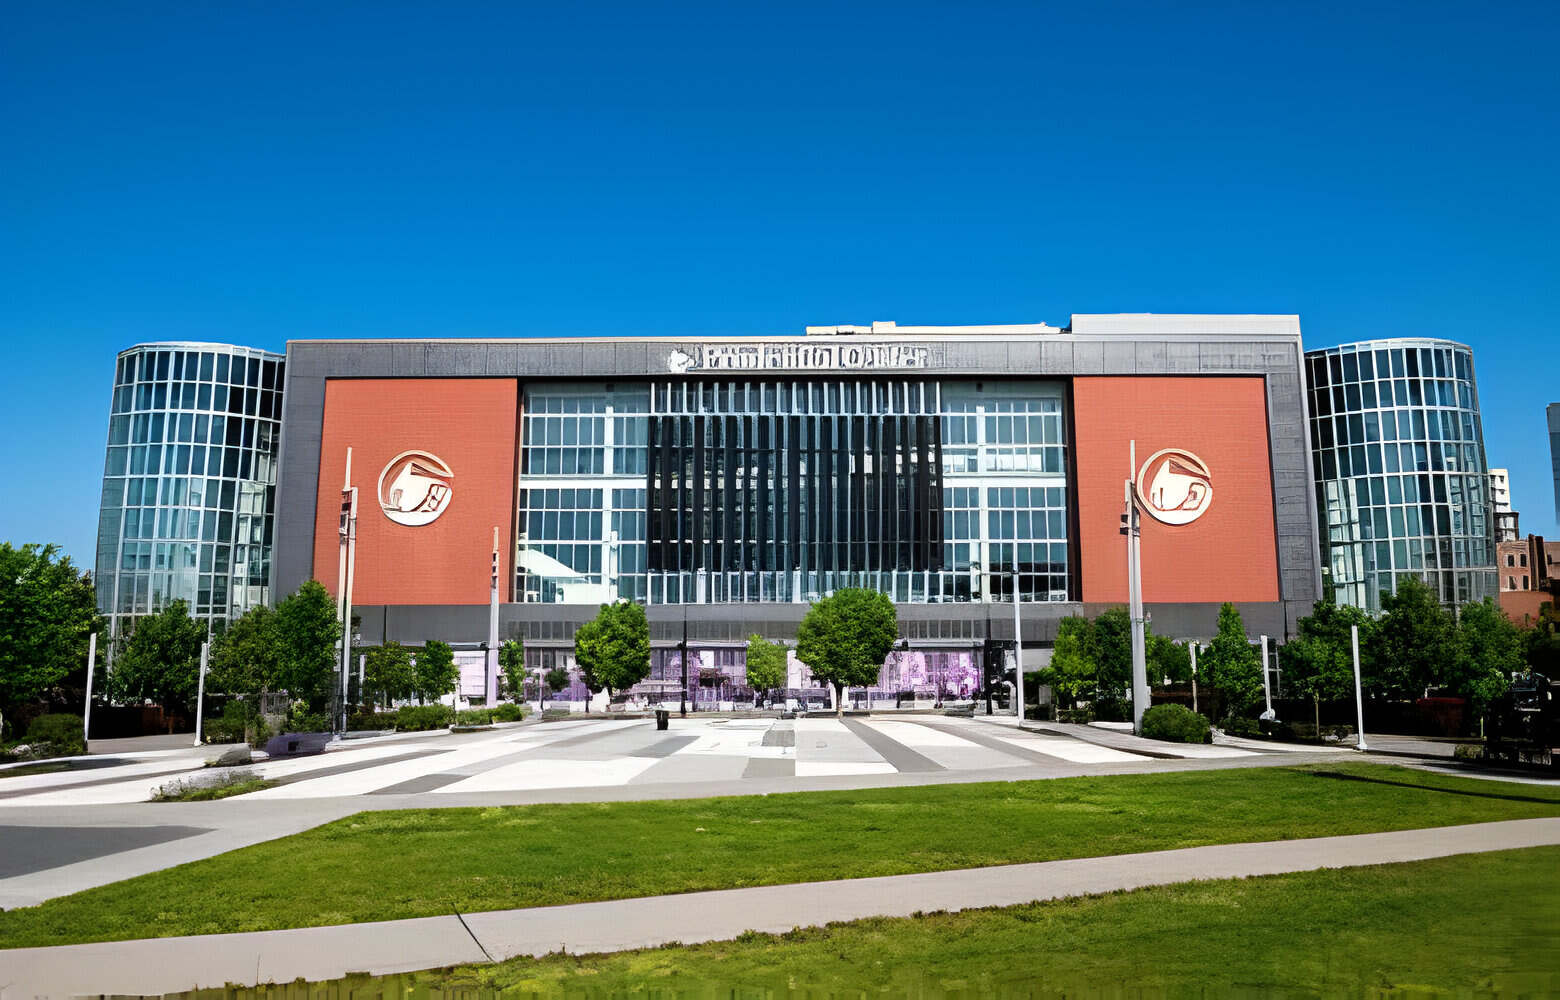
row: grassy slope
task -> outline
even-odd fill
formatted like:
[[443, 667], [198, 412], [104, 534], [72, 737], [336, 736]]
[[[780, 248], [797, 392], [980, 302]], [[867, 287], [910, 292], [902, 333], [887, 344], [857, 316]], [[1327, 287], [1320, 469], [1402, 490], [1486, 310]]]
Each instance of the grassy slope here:
[[883, 875], [1246, 841], [1300, 838], [1560, 814], [1560, 790], [1447, 777], [1394, 767], [1342, 763], [1323, 767], [1263, 768], [691, 800], [362, 813], [300, 834], [0, 915], [0, 944], [7, 947], [320, 925], [753, 885]]
[[1403, 864], [1189, 884], [1008, 908], [841, 924], [778, 936], [749, 934], [734, 942], [597, 956], [559, 956], [386, 979], [382, 982], [446, 989], [472, 985], [515, 991], [513, 995], [642, 995], [648, 991], [734, 996], [875, 993], [922, 996], [1029, 995], [1030, 989], [1087, 996], [1134, 995], [1139, 987], [1196, 995], [1362, 995], [1362, 988], [1429, 986], [1439, 990], [1493, 988], [1505, 995], [1554, 995], [1560, 991], [1560, 892], [1554, 891], [1560, 848], [1551, 847]]

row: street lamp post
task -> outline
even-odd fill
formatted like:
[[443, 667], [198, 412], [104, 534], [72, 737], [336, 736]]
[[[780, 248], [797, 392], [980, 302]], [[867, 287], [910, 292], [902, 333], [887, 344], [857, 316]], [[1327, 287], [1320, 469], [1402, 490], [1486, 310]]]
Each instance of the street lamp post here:
[[209, 642], [202, 642], [200, 650], [197, 704], [197, 716], [195, 724], [194, 745], [198, 749], [202, 744], [204, 685], [208, 666], [209, 648]]
[[1147, 707], [1150, 696], [1146, 671], [1146, 634], [1141, 581], [1141, 521], [1138, 500], [1139, 494], [1135, 453], [1135, 439], [1129, 446], [1129, 476], [1125, 483], [1125, 509], [1123, 514], [1121, 531], [1127, 537], [1127, 555], [1129, 594], [1132, 672], [1133, 718], [1134, 732], [1141, 732], [1143, 714]]
[[681, 675], [679, 716], [685, 718], [687, 713], [687, 699], [688, 677], [687, 663], [688, 647], [688, 625], [686, 604], [683, 610], [683, 633], [681, 642], [679, 646], [680, 653], [679, 658]]
[[344, 478], [341, 496], [339, 529], [340, 553], [338, 576], [338, 610], [341, 630], [339, 663], [342, 674], [342, 688], [338, 716], [342, 734], [346, 733], [346, 690], [351, 662], [351, 638], [352, 592], [355, 563], [355, 549], [358, 491], [351, 483], [351, 467], [352, 451], [350, 447], [346, 450]]
[[1015, 689], [1016, 713], [1020, 726], [1024, 718], [1024, 691], [1021, 624], [1020, 580], [1018, 570], [1016, 544], [1015, 547], [1012, 575], [1015, 637], [1014, 641], [1015, 661]]

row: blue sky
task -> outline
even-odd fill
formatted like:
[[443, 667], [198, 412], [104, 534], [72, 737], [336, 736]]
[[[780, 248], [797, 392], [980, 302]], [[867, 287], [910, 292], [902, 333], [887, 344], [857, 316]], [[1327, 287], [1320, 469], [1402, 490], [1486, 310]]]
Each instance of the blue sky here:
[[1542, 406], [1560, 396], [1555, 380], [1560, 153], [1560, 8], [1553, 4], [800, 4], [335, 4], [91, 5], [8, 3], [0, 45], [0, 334], [9, 352], [0, 374], [0, 458], [18, 494], [0, 508], [0, 539], [56, 542], [90, 565], [114, 353], [146, 339], [212, 339], [280, 349], [289, 337], [797, 334], [805, 324], [1065, 322], [1072, 312], [1296, 312], [1310, 346], [1385, 335], [1447, 335], [1474, 346], [1491, 464], [1509, 466], [1525, 529], [1557, 536]]

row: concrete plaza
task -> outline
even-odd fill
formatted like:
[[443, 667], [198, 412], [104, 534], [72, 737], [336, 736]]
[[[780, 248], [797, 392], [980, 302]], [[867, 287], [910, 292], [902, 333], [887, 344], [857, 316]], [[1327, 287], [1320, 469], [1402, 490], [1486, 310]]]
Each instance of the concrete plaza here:
[[302, 831], [362, 810], [697, 797], [977, 781], [994, 781], [1216, 767], [1275, 765], [1316, 758], [1315, 754], [1220, 746], [1178, 746], [1085, 727], [1057, 727], [1053, 733], [1019, 729], [1011, 717], [957, 719], [935, 715], [784, 719], [673, 718], [669, 731], [657, 731], [652, 721], [592, 718], [514, 725], [468, 734], [426, 733], [347, 742], [336, 752], [254, 765], [254, 772], [281, 783], [271, 789], [215, 802], [149, 803], [148, 796], [162, 783], [200, 773], [212, 748], [159, 750], [101, 761], [86, 769], [0, 778], [0, 908], [23, 906]]

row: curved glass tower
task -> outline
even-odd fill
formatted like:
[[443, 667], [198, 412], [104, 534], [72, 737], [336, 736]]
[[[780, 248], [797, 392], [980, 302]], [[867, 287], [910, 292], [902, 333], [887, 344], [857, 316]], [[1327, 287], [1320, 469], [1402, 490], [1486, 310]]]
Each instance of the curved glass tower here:
[[1381, 592], [1394, 592], [1397, 581], [1411, 574], [1425, 579], [1448, 605], [1480, 600], [1497, 595], [1493, 515], [1472, 355], [1468, 346], [1441, 339], [1405, 338], [1367, 341], [1307, 352], [1312, 450], [1321, 530], [1322, 567], [1334, 588], [1336, 601], [1379, 612]]
[[182, 598], [193, 616], [210, 622], [229, 619], [268, 600], [277, 455], [280, 438], [283, 356], [261, 350], [221, 344], [170, 342], [137, 345], [118, 354], [110, 415], [95, 572], [99, 611], [110, 619], [110, 636], [118, 636], [126, 622]]

